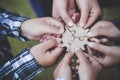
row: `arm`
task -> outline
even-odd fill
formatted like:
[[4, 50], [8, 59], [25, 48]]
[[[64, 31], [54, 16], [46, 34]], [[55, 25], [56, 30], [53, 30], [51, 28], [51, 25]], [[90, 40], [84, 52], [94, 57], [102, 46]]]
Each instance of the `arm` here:
[[0, 80], [14, 80], [23, 79], [27, 79], [25, 80], [31, 79], [45, 69], [40, 65], [38, 63], [30, 53], [29, 49], [26, 49], [21, 52], [21, 53], [11, 60], [5, 63], [0, 69]]
[[19, 39], [23, 41], [27, 40], [27, 38], [23, 37], [20, 33], [20, 27], [25, 20], [29, 19], [29, 18], [19, 15], [18, 14], [9, 12], [1, 8], [0, 9], [0, 35], [8, 36], [6, 35], [8, 35]]
[[43, 71], [44, 68], [42, 67], [47, 67], [51, 66], [56, 62], [58, 57], [59, 57], [63, 50], [63, 48], [57, 46], [60, 44], [60, 43], [55, 40], [56, 39], [52, 39], [47, 41], [46, 41], [42, 43], [40, 43], [36, 45], [29, 49], [26, 49], [23, 51], [17, 56], [6, 63], [2, 66], [0, 68], [0, 80], [31, 80], [31, 79], [42, 71]]

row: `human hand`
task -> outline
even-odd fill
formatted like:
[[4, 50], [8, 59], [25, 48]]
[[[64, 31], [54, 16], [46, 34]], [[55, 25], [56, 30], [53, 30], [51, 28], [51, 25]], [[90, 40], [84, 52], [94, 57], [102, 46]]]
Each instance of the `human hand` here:
[[21, 27], [21, 31], [22, 35], [26, 37], [31, 40], [39, 40], [43, 38], [48, 37], [47, 35], [49, 35], [49, 38], [51, 36], [55, 37], [54, 36], [58, 34], [62, 34], [64, 31], [64, 29], [63, 24], [56, 20], [52, 18], [48, 17], [44, 18], [39, 18], [33, 19], [29, 19], [23, 22], [22, 26]]
[[53, 10], [52, 14], [54, 18], [58, 18], [61, 17], [62, 19], [67, 25], [72, 26], [73, 24], [73, 22], [71, 18], [74, 13], [77, 13], [75, 11], [74, 0], [53, 0]]
[[98, 3], [98, 0], [83, 0], [85, 1], [81, 0], [76, 0], [77, 5], [79, 9], [81, 12], [80, 11], [81, 16], [79, 21], [78, 24], [79, 25], [82, 27], [87, 28], [91, 26], [97, 19], [102, 13]]
[[[105, 68], [114, 66], [115, 65], [119, 63], [120, 63], [120, 46], [108, 46], [93, 42], [89, 42], [91, 43], [88, 43], [88, 46], [93, 49], [102, 53], [98, 53], [104, 55], [102, 56], [97, 56], [93, 55], [96, 60], [100, 62], [98, 63], [101, 63]], [[107, 31], [109, 31], [108, 29]]]
[[70, 64], [71, 58], [73, 57], [74, 53], [70, 52], [68, 53], [66, 53], [64, 57], [60, 63], [58, 65], [54, 71], [54, 75], [53, 73], [55, 80], [60, 79], [68, 80], [72, 80], [72, 74]]
[[79, 69], [78, 70], [79, 80], [97, 80], [98, 77], [102, 70], [102, 66], [91, 56], [88, 54], [87, 54], [84, 52], [80, 50], [79, 50], [75, 53], [78, 58], [77, 62], [78, 64], [79, 65], [75, 67]]
[[96, 37], [103, 36], [113, 39], [120, 39], [120, 31], [112, 22], [106, 21], [100, 21], [96, 23], [90, 30], [87, 35], [91, 37]]
[[30, 49], [30, 52], [33, 56], [38, 62], [40, 64], [44, 67], [47, 67], [53, 65], [56, 61], [58, 57], [59, 57], [63, 50], [61, 47], [57, 47], [58, 44], [56, 40], [52, 39], [53, 40], [49, 40], [47, 41], [34, 46]]

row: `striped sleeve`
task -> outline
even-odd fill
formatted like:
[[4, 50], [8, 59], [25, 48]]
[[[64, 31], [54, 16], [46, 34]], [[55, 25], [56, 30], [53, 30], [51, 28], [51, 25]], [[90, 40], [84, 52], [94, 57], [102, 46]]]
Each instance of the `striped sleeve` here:
[[2, 66], [0, 68], [0, 80], [30, 80], [38, 74], [44, 70], [44, 68], [39, 64], [38, 63], [31, 54], [30, 55], [29, 49], [26, 49], [21, 52], [21, 53], [11, 60], [7, 62]]
[[24, 41], [28, 40], [28, 39], [20, 34], [21, 30], [20, 32], [20, 27], [25, 20], [30, 19], [28, 17], [22, 16], [18, 14], [7, 11], [1, 8], [0, 9], [0, 35], [7, 36], [11, 36], [16, 38], [22, 41]]

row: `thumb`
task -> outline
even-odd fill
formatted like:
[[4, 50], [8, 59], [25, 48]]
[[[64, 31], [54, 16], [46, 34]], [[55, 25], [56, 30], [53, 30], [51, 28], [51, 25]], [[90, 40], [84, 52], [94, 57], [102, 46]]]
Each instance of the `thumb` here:
[[79, 61], [81, 64], [84, 63], [88, 62], [88, 61], [85, 55], [87, 53], [82, 52], [84, 51], [79, 50], [75, 53], [79, 60]]
[[56, 60], [60, 55], [62, 53], [63, 49], [62, 47], [57, 47], [52, 51], [51, 52], [50, 58], [51, 56], [51, 58]]
[[106, 54], [110, 53], [111, 49], [109, 46], [102, 45], [98, 43], [91, 42], [87, 44], [89, 45], [88, 46], [93, 49], [103, 53]]
[[67, 25], [72, 26], [74, 25], [72, 24], [74, 24], [72, 20], [69, 16], [67, 12], [68, 11], [64, 11], [60, 13], [61, 16], [63, 20]]
[[66, 63], [64, 64], [69, 64], [70, 61], [74, 54], [73, 52], [69, 52], [68, 54], [67, 52], [62, 60], [62, 62]]

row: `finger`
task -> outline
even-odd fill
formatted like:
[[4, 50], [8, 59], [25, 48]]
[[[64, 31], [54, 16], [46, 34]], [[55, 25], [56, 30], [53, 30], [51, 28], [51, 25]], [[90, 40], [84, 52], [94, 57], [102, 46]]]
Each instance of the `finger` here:
[[93, 49], [103, 53], [106, 54], [110, 53], [111, 48], [107, 46], [99, 44], [99, 43], [90, 42], [89, 44], [88, 42], [88, 46]]
[[100, 39], [100, 41], [101, 43], [105, 43], [109, 41], [107, 38], [104, 38]]
[[89, 13], [89, 9], [85, 8], [83, 9], [82, 10], [78, 4], [79, 9], [81, 9], [81, 15], [80, 20], [78, 24], [82, 27], [84, 27], [86, 25], [88, 18]]
[[74, 53], [72, 52], [68, 52], [70, 53], [66, 53], [62, 61], [66, 64], [69, 64], [72, 57], [73, 57]]
[[73, 13], [72, 20], [75, 22], [73, 23], [77, 23], [80, 17], [79, 13], [75, 13], [74, 15]]
[[88, 20], [88, 21], [84, 28], [92, 27], [90, 26], [96, 21], [99, 16], [97, 13], [91, 12], [89, 17]]
[[52, 18], [49, 18], [47, 22], [49, 23], [45, 26], [47, 26], [45, 30], [46, 33], [61, 34], [64, 33], [64, 27], [62, 23]]
[[88, 45], [87, 47], [88, 53], [91, 57], [93, 55], [92, 50]]
[[91, 38], [90, 41], [100, 43], [99, 39], [95, 38]]
[[75, 53], [78, 58], [80, 62], [79, 61], [80, 64], [86, 62], [88, 62], [85, 56], [85, 53], [83, 51], [79, 50]]
[[64, 11], [60, 13], [61, 16], [63, 20], [67, 25], [72, 26], [74, 24], [72, 20], [67, 13], [67, 11]]
[[58, 44], [56, 40], [54, 39], [50, 39], [52, 40], [49, 40], [40, 44], [41, 47], [42, 45], [41, 50], [43, 50], [45, 52], [52, 48], [56, 47]]
[[101, 22], [97, 22], [90, 30], [87, 34], [87, 36], [92, 37], [103, 36], [107, 36], [105, 35], [109, 33], [105, 31], [107, 30], [104, 29], [106, 29]]
[[51, 53], [50, 57], [54, 59], [57, 59], [59, 57], [63, 50], [64, 49], [60, 47], [56, 47], [52, 52], [51, 50]]

